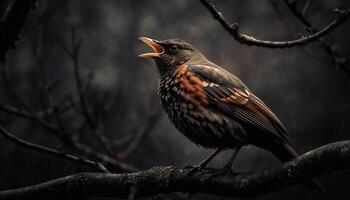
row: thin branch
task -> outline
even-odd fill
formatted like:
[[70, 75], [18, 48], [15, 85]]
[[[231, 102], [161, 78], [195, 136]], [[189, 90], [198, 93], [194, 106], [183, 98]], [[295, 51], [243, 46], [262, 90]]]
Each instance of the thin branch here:
[[[0, 105], [0, 110], [12, 115], [30, 120], [36, 123], [47, 130], [55, 136], [59, 138], [64, 145], [82, 154], [87, 155], [107, 165], [112, 169], [118, 171], [133, 171], [138, 169], [107, 155], [103, 154], [88, 146], [75, 140], [72, 136], [74, 131], [67, 132], [60, 130], [60, 127], [56, 123], [52, 123], [48, 118], [48, 112], [55, 113], [56, 107], [49, 108], [49, 109], [42, 112], [34, 112], [28, 107], [24, 105], [24, 109], [15, 107], [10, 105]], [[5, 57], [7, 52], [10, 47], [14, 47], [14, 43], [18, 38], [19, 33], [29, 12], [31, 7], [37, 1], [33, 0], [12, 0], [8, 7], [7, 11], [4, 16], [0, 21], [0, 62], [4, 62]], [[81, 44], [81, 40], [75, 42], [75, 37], [72, 37], [73, 51], [68, 56], [77, 56], [76, 63], [72, 63], [79, 68], [79, 65], [78, 58]], [[82, 84], [81, 81], [78, 85], [79, 95], [83, 92]], [[75, 75], [80, 79], [80, 73], [78, 68], [75, 68]], [[100, 132], [94, 131], [98, 136]], [[88, 106], [82, 106], [83, 110]], [[101, 146], [105, 148], [105, 145]], [[89, 114], [86, 108], [87, 113]]]
[[111, 142], [113, 146], [122, 146], [131, 142], [134, 137], [134, 135], [132, 134], [125, 134], [119, 138], [115, 139], [114, 138]]
[[74, 28], [72, 28], [71, 33], [71, 40], [72, 50], [69, 54], [73, 62], [74, 74], [76, 85], [78, 92], [79, 97], [81, 106], [83, 111], [83, 113], [88, 123], [92, 128], [96, 127], [96, 125], [93, 119], [92, 118], [88, 108], [88, 104], [85, 97], [83, 86], [80, 69], [79, 59], [82, 42], [81, 38], [80, 40], [79, 38], [77, 42], [76, 35], [76, 33]]
[[14, 107], [6, 106], [0, 104], [0, 109], [12, 115], [26, 119], [27, 119], [36, 123], [47, 130], [62, 141], [66, 146], [70, 147], [79, 152], [94, 158], [105, 164], [110, 168], [114, 170], [125, 172], [137, 171], [137, 168], [133, 166], [119, 160], [119, 161], [105, 154], [103, 154], [85, 145], [74, 140], [70, 136], [74, 134], [64, 133], [60, 131], [59, 127], [51, 123], [46, 121], [42, 118], [38, 116], [32, 114], [28, 112], [23, 112], [19, 110]]
[[56, 157], [74, 162], [79, 164], [83, 164], [97, 169], [101, 171], [106, 173], [110, 173], [105, 166], [101, 163], [89, 160], [80, 156], [69, 154], [62, 151], [51, 148], [44, 146], [32, 143], [17, 137], [11, 133], [7, 130], [0, 124], [0, 133], [7, 139], [19, 145], [32, 150], [52, 155]]
[[20, 94], [18, 94], [12, 86], [9, 76], [9, 73], [5, 63], [0, 63], [1, 67], [1, 72], [3, 80], [3, 84], [8, 92], [9, 92], [10, 96], [11, 96], [17, 101], [25, 108], [29, 111], [31, 110], [31, 108], [27, 103], [22, 97]]
[[48, 122], [38, 115], [28, 111], [24, 109], [20, 109], [16, 107], [14, 107], [10, 105], [6, 105], [0, 104], [0, 111], [2, 111], [12, 115], [26, 119], [27, 119], [36, 123], [50, 132], [55, 132], [57, 128], [55, 125]]
[[344, 10], [336, 10], [337, 14], [338, 14], [338, 18], [329, 24], [319, 31], [309, 35], [302, 37], [298, 39], [286, 41], [273, 41], [256, 39], [255, 37], [248, 35], [240, 33], [239, 29], [239, 25], [237, 23], [231, 24], [224, 18], [223, 14], [218, 11], [213, 4], [210, 3], [209, 0], [199, 0], [207, 9], [212, 15], [214, 19], [216, 19], [224, 28], [228, 32], [234, 37], [234, 39], [243, 44], [271, 48], [284, 48], [296, 46], [300, 46], [314, 41], [329, 33], [345, 22], [349, 15], [350, 9]]
[[289, 28], [288, 23], [284, 20], [283, 15], [284, 12], [280, 10], [280, 8], [278, 6], [278, 1], [276, 0], [269, 0], [269, 2], [271, 5], [271, 6], [276, 14], [276, 15], [279, 19], [279, 21], [280, 21], [282, 25], [285, 30], [286, 34], [288, 37], [292, 37], [293, 35], [290, 29]]
[[9, 112], [13, 114], [17, 114], [22, 116], [26, 118], [31, 118], [29, 117], [35, 116], [41, 118], [54, 113], [54, 110], [56, 110], [60, 113], [64, 113], [74, 105], [76, 101], [75, 99], [67, 99], [69, 100], [62, 101], [54, 104], [44, 109], [45, 110], [35, 111], [31, 112], [25, 109], [16, 107], [11, 105], [1, 104], [0, 105], [0, 110], [4, 111], [5, 112]]
[[119, 172], [133, 172], [138, 170], [140, 169], [136, 167], [120, 160], [118, 160], [115, 158], [113, 158], [103, 153], [101, 153], [90, 147], [81, 143], [74, 141], [74, 144], [73, 142], [72, 147], [78, 151], [83, 153], [90, 157], [91, 157], [98, 160], [109, 168]]
[[82, 39], [78, 39], [76, 33], [76, 29], [73, 27], [71, 30], [71, 51], [62, 43], [58, 39], [58, 43], [61, 47], [71, 59], [73, 63], [74, 77], [78, 93], [80, 104], [81, 110], [82, 108], [82, 113], [84, 117], [92, 131], [95, 137], [100, 144], [100, 145], [107, 154], [113, 155], [111, 145], [108, 141], [104, 134], [104, 128], [98, 120], [93, 118], [93, 115], [90, 111], [88, 101], [86, 97], [85, 89], [83, 83], [81, 75], [79, 59], [82, 43]]
[[307, 14], [310, 9], [312, 2], [313, 4], [312, 0], [306, 0], [306, 1], [302, 10], [302, 14], [305, 18]]
[[[342, 56], [341, 55], [335, 48], [332, 48], [333, 45], [328, 44], [327, 42], [322, 39], [324, 38], [319, 38], [318, 40], [321, 46], [329, 56], [331, 59], [332, 63], [338, 67], [349, 77], [350, 77], [350, 66], [349, 68], [350, 63], [347, 59]], [[284, 2], [295, 17], [302, 23], [303, 23], [310, 32], [313, 33], [317, 32], [317, 29], [314, 28], [311, 23], [305, 16], [305, 12], [303, 10], [303, 12], [297, 9], [296, 2], [295, 2], [288, 0], [284, 0]], [[309, 2], [311, 1], [306, 1]]]
[[154, 127], [161, 117], [160, 113], [160, 109], [158, 106], [148, 117], [148, 118], [145, 122], [137, 131], [134, 137], [125, 149], [120, 153], [119, 153], [117, 157], [121, 159], [125, 159], [126, 158], [132, 153], [136, 150], [137, 147], [139, 147], [140, 143], [144, 140], [148, 133], [150, 133]]
[[89, 173], [81, 173], [53, 180], [36, 185], [4, 191], [0, 191], [0, 199], [4, 200], [13, 199], [52, 199], [84, 197], [116, 197], [127, 198], [132, 190], [132, 188], [137, 188], [137, 197], [150, 196], [161, 193], [183, 192], [190, 193], [204, 193], [234, 197], [252, 197], [283, 189], [318, 176], [331, 173], [342, 170], [350, 169], [350, 141], [342, 141], [323, 146], [309, 152], [291, 161], [276, 167], [260, 171], [237, 174], [229, 174], [218, 176], [210, 176], [217, 171], [209, 169], [189, 175], [186, 170], [180, 169], [172, 166], [166, 167], [155, 167], [148, 170], [135, 173], [115, 174]]

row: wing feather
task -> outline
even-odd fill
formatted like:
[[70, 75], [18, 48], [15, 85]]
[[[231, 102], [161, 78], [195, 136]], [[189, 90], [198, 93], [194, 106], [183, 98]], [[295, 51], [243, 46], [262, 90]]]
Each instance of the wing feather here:
[[249, 90], [240, 79], [223, 69], [216, 66], [198, 65], [187, 66], [187, 71], [198, 77], [201, 82], [202, 80], [202, 91], [204, 92], [209, 103], [207, 106], [211, 109], [218, 112], [223, 112], [237, 120], [241, 121], [251, 126], [255, 126], [264, 132], [272, 134], [276, 137], [285, 141], [287, 141], [287, 134], [285, 128], [282, 123], [266, 104], [253, 94]]

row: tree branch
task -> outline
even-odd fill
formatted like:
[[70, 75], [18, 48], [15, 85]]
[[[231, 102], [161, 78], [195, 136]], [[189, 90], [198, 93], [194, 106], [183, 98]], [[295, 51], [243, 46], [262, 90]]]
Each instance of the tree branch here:
[[6, 138], [19, 145], [35, 151], [36, 151], [52, 155], [56, 157], [65, 159], [77, 163], [86, 165], [91, 167], [96, 168], [101, 171], [106, 173], [110, 173], [102, 163], [97, 162], [89, 160], [80, 156], [74, 155], [69, 154], [59, 150], [54, 149], [44, 146], [32, 143], [24, 140], [12, 134], [8, 131], [0, 124], [0, 134], [1, 134]]
[[338, 18], [329, 24], [319, 31], [309, 35], [302, 37], [298, 39], [286, 41], [277, 41], [261, 40], [249, 35], [244, 34], [239, 32], [239, 27], [238, 23], [230, 24], [224, 17], [215, 7], [215, 6], [210, 3], [209, 0], [199, 0], [207, 9], [212, 15], [214, 19], [216, 19], [224, 28], [228, 32], [234, 37], [234, 39], [243, 44], [263, 47], [272, 48], [284, 48], [296, 46], [300, 46], [314, 41], [329, 33], [345, 22], [349, 15], [350, 9], [344, 10], [334, 10], [338, 13]]
[[126, 158], [135, 151], [137, 147], [140, 147], [140, 143], [144, 140], [146, 136], [150, 133], [161, 117], [160, 111], [161, 111], [160, 107], [156, 107], [148, 117], [148, 118], [144, 124], [137, 130], [134, 137], [125, 148], [121, 153], [119, 153], [117, 157], [120, 159], [124, 159]]
[[105, 132], [104, 128], [101, 124], [97, 117], [94, 118], [93, 113], [90, 108], [89, 102], [87, 97], [81, 74], [81, 69], [79, 59], [82, 45], [83, 41], [82, 39], [77, 37], [76, 28], [72, 26], [71, 33], [71, 49], [65, 46], [63, 42], [57, 39], [57, 43], [70, 58], [71, 58], [73, 66], [75, 83], [79, 99], [80, 107], [82, 110], [82, 114], [87, 123], [92, 131], [92, 132], [102, 148], [105, 152], [107, 154], [110, 156], [114, 155], [112, 146], [109, 142], [104, 133]]
[[[332, 63], [340, 68], [349, 78], [350, 76], [350, 66], [349, 68], [350, 63], [345, 57], [341, 56], [341, 55], [338, 50], [332, 47], [333, 45], [327, 43], [323, 38], [319, 38], [319, 42], [321, 46], [331, 59]], [[299, 11], [297, 7], [296, 2], [288, 0], [284, 0], [284, 2], [295, 17], [304, 25], [305, 25], [308, 30], [312, 33], [318, 32], [316, 31], [318, 30], [314, 28], [309, 20], [305, 17], [305, 10], [307, 10], [308, 9], [303, 9], [304, 11]], [[305, 7], [306, 8], [308, 7], [310, 1], [307, 1]]]
[[119, 171], [126, 172], [136, 171], [137, 168], [124, 162], [111, 157], [105, 154], [99, 152], [93, 149], [86, 145], [82, 144], [70, 137], [69, 136], [73, 134], [71, 132], [67, 133], [62, 133], [55, 125], [44, 120], [41, 115], [34, 115], [25, 110], [21, 110], [11, 106], [7, 106], [0, 104], [0, 111], [4, 111], [12, 115], [22, 118], [27, 119], [36, 123], [47, 130], [55, 136], [59, 138], [65, 145], [83, 154], [91, 157], [106, 165], [111, 169]]
[[130, 195], [130, 191], [137, 190], [136, 196], [151, 196], [160, 193], [182, 192], [195, 193], [204, 193], [236, 197], [251, 197], [279, 190], [318, 176], [350, 168], [350, 140], [333, 143], [323, 146], [309, 152], [291, 161], [279, 166], [261, 171], [210, 177], [216, 170], [210, 169], [187, 176], [186, 170], [180, 169], [172, 166], [166, 167], [156, 167], [148, 170], [135, 173], [115, 174], [89, 173], [82, 173], [69, 176], [27, 187], [4, 191], [0, 191], [0, 199], [21, 199], [25, 198], [46, 199], [56, 199], [64, 197], [119, 197], [126, 198]]
[[28, 14], [31, 8], [34, 4], [37, 1], [33, 0], [13, 0], [8, 7], [4, 16], [0, 21], [0, 62], [4, 62], [5, 60], [6, 55], [9, 49], [14, 47], [15, 46], [15, 42], [19, 39], [19, 35], [22, 28], [24, 24]]
[[78, 92], [80, 103], [82, 108], [83, 114], [86, 119], [88, 123], [92, 128], [96, 128], [96, 124], [92, 118], [92, 117], [89, 111], [88, 106], [87, 100], [86, 100], [83, 86], [79, 61], [80, 52], [82, 44], [82, 39], [77, 39], [76, 36], [76, 29], [73, 27], [71, 31], [71, 37], [72, 43], [71, 41], [72, 50], [70, 53], [68, 52], [73, 62], [74, 73], [75, 81]]
[[22, 118], [27, 119], [31, 121], [35, 122], [50, 132], [55, 132], [57, 128], [55, 125], [47, 122], [38, 114], [36, 114], [27, 110], [18, 108], [10, 105], [0, 104], [0, 111], [2, 111], [15, 116]]

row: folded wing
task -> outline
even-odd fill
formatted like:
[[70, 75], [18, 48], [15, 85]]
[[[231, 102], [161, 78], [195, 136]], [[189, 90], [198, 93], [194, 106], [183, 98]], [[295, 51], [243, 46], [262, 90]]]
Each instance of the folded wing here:
[[242, 81], [230, 73], [221, 68], [216, 66], [198, 65], [192, 65], [190, 66], [186, 66], [186, 73], [189, 73], [189, 77], [193, 76], [199, 79], [202, 85], [202, 91], [206, 96], [208, 103], [207, 107], [215, 112], [221, 112], [234, 119], [240, 121], [249, 125], [254, 126], [266, 133], [271, 134], [276, 138], [288, 143], [286, 130], [282, 123], [266, 104], [265, 104], [257, 97], [249, 91]]

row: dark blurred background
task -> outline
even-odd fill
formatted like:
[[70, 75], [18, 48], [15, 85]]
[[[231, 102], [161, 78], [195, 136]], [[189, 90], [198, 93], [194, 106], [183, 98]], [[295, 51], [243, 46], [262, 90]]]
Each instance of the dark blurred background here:
[[[68, 137], [87, 145], [95, 151], [107, 154], [112, 158], [142, 169], [160, 165], [174, 165], [180, 167], [197, 164], [211, 152], [196, 146], [176, 131], [161, 110], [157, 93], [158, 74], [153, 61], [139, 59], [137, 55], [150, 50], [137, 40], [140, 35], [157, 39], [178, 38], [188, 41], [198, 48], [210, 59], [240, 77], [257, 95], [266, 102], [285, 124], [291, 141], [297, 150], [302, 153], [327, 143], [349, 139], [350, 123], [350, 77], [333, 62], [317, 41], [306, 46], [281, 49], [272, 49], [242, 45], [233, 39], [198, 1], [178, 0], [171, 1], [153, 0], [131, 0], [127, 1], [109, 0], [94, 1], [90, 0], [55, 0], [45, 1], [39, 0], [36, 8], [29, 15], [15, 49], [10, 51], [1, 72], [0, 104], [25, 110], [31, 113], [41, 113], [45, 122], [56, 125], [68, 135], [60, 136], [44, 128], [34, 120], [25, 119], [5, 111], [0, 110], [0, 120], [13, 134], [32, 142], [95, 159], [88, 154], [72, 148], [61, 138]], [[272, 0], [226, 1], [212, 0], [230, 22], [239, 22], [242, 32], [262, 39], [283, 40], [297, 38], [299, 34], [307, 34], [305, 28], [293, 15], [282, 1]], [[0, 190], [15, 188], [41, 182], [82, 171], [97, 171], [48, 155], [28, 150], [0, 137]], [[350, 8], [350, 0], [312, 0], [306, 16], [316, 28], [321, 28], [336, 18], [333, 8]], [[240, 171], [256, 170], [278, 165], [278, 161], [268, 152], [250, 146], [241, 151], [234, 165], [234, 169]], [[323, 39], [346, 59], [350, 59], [350, 22], [347, 22]], [[323, 176], [319, 179], [328, 190], [330, 200], [348, 194], [348, 172]], [[258, 197], [260, 199], [314, 199], [314, 195], [298, 186]], [[98, 133], [88, 124], [80, 102], [74, 72], [74, 60], [78, 62], [83, 90], [89, 113], [98, 125]], [[231, 154], [226, 152], [215, 159], [210, 166], [221, 167]], [[229, 199], [210, 195], [195, 195], [193, 199]], [[69, 52], [81, 41], [78, 57], [70, 57]], [[10, 0], [1, 0], [0, 14], [3, 14]], [[306, 1], [298, 0], [300, 10]], [[55, 112], [46, 110], [58, 107]], [[179, 197], [170, 195], [173, 200]]]

